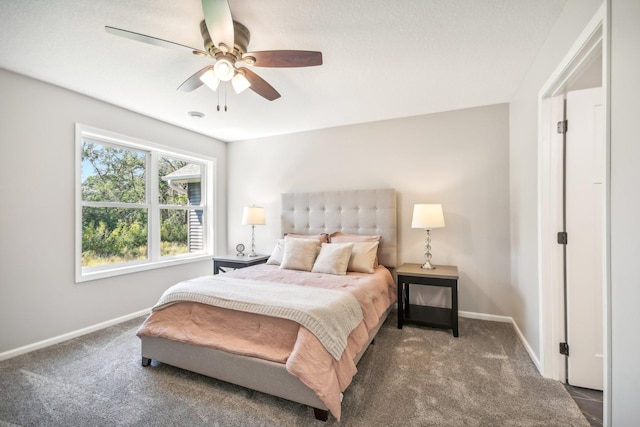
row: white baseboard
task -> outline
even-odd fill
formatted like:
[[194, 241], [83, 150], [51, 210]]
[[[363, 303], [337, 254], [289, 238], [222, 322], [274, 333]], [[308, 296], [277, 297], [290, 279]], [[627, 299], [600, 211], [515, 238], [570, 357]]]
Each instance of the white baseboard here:
[[[128, 320], [148, 314], [151, 309], [149, 308], [94, 325], [75, 331], [18, 348], [0, 353], [0, 361], [14, 357], [39, 349], [72, 339]], [[527, 351], [534, 364], [540, 373], [542, 373], [541, 364], [539, 360], [512, 317], [505, 316], [464, 311], [460, 311], [458, 316], [463, 317], [481, 320], [494, 321], [512, 324], [515, 330], [517, 335]]]
[[152, 309], [149, 308], [97, 324], [61, 335], [21, 347], [0, 353], [0, 361], [14, 357], [39, 349], [53, 345], [111, 326], [142, 316], [149, 314]]
[[494, 321], [506, 323], [513, 323], [513, 319], [511, 317], [498, 315], [489, 314], [472, 312], [464, 311], [459, 311], [459, 316], [462, 317], [481, 320]]
[[542, 366], [538, 357], [534, 352], [519, 328], [517, 324], [512, 317], [472, 312], [460, 311], [458, 316], [462, 317], [483, 320], [511, 323], [515, 330], [518, 337], [522, 343], [538, 371], [542, 374]]
[[519, 328], [516, 322], [512, 320], [512, 323], [516, 332], [534, 364], [540, 374], [544, 376], [543, 373], [542, 365], [538, 357], [533, 350]]

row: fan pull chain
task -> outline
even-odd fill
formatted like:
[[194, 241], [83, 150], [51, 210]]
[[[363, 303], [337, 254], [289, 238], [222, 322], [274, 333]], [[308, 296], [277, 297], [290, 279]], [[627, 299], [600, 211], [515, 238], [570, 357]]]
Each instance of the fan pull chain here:
[[220, 93], [223, 89], [224, 91], [224, 110], [226, 113], [228, 109], [227, 104], [227, 87], [226, 82], [223, 82], [222, 87], [217, 92], [218, 101], [217, 104], [217, 109], [218, 113], [220, 110]]

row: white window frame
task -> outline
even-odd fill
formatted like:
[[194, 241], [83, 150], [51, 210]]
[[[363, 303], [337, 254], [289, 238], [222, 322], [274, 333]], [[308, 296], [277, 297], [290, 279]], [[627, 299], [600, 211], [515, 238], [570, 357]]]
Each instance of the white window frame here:
[[[211, 157], [202, 155], [88, 126], [76, 122], [75, 151], [75, 205], [75, 278], [77, 283], [170, 266], [181, 264], [210, 260], [213, 254], [215, 225], [214, 220], [215, 204], [214, 183], [216, 159]], [[82, 267], [82, 208], [89, 203], [82, 201], [82, 146], [86, 139], [101, 144], [114, 145], [147, 153], [146, 186], [146, 203], [136, 205], [126, 204], [121, 207], [140, 207], [148, 209], [148, 234], [147, 259], [93, 267]], [[161, 257], [160, 252], [160, 230], [159, 217], [160, 209], [168, 207], [159, 203], [158, 192], [157, 160], [161, 156], [202, 164], [202, 179], [201, 184], [203, 215], [204, 250], [195, 254], [184, 254]], [[109, 207], [118, 207], [110, 202]], [[90, 205], [101, 205], [98, 201]]]

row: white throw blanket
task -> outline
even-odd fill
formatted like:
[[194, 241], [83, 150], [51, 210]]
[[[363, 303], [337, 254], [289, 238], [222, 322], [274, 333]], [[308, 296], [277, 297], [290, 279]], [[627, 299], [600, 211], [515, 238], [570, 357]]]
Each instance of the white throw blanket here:
[[166, 290], [152, 310], [153, 312], [169, 305], [182, 301], [196, 302], [224, 308], [288, 319], [297, 322], [315, 335], [335, 360], [339, 360], [347, 344], [348, 336], [363, 319], [362, 310], [356, 298], [348, 292], [338, 290], [235, 278], [223, 275], [201, 277], [179, 283]]

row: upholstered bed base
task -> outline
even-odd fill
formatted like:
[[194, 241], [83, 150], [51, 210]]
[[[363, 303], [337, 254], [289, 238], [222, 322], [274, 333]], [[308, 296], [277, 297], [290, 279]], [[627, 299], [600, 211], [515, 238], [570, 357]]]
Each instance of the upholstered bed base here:
[[[328, 420], [328, 412], [326, 407], [316, 394], [296, 377], [290, 374], [286, 369], [284, 364], [246, 356], [229, 353], [212, 348], [188, 344], [157, 337], [141, 336], [142, 346], [142, 366], [148, 366], [154, 360], [234, 384], [313, 407], [316, 418], [324, 421]], [[390, 312], [391, 306], [382, 316], [379, 323], [371, 332], [367, 343], [356, 357], [356, 365], [375, 337]]]
[[[397, 267], [396, 191], [391, 189], [364, 190], [282, 194], [281, 233], [301, 233], [305, 234], [328, 233], [335, 231], [364, 235], [378, 234], [382, 236], [379, 249], [379, 262], [389, 268]], [[303, 404], [313, 408], [316, 418], [324, 421], [328, 419], [328, 409], [315, 393], [297, 378], [286, 371], [285, 365], [252, 357], [232, 354], [211, 348], [182, 343], [158, 337], [141, 336], [142, 344], [142, 364], [147, 367], [152, 359], [164, 363]], [[355, 362], [357, 364], [389, 314], [391, 306], [382, 316], [379, 323], [370, 333], [369, 340], [356, 357]]]

